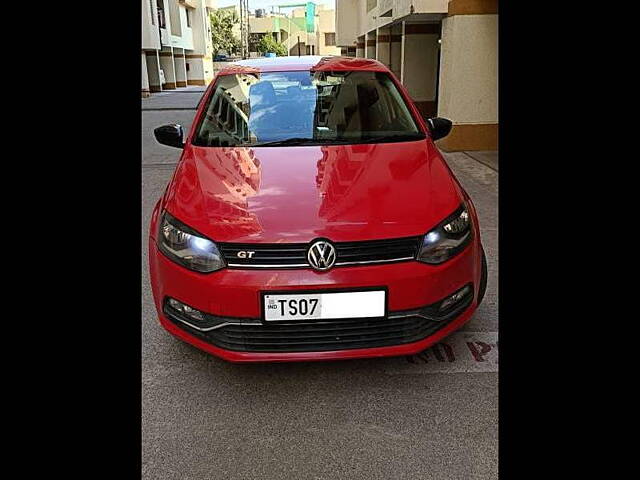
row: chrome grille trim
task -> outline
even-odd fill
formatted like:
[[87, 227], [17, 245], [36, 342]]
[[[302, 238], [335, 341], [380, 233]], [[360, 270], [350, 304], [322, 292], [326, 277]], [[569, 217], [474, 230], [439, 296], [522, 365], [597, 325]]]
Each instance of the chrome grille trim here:
[[[307, 257], [309, 249], [313, 243], [324, 239], [320, 238], [306, 243], [230, 243], [218, 242], [218, 247], [230, 269], [279, 269], [312, 268]], [[335, 249], [336, 255], [335, 267], [382, 264], [415, 260], [422, 240], [422, 236], [342, 242], [334, 242], [328, 239]]]
[[[312, 268], [308, 263], [302, 264], [280, 265], [262, 265], [240, 264], [236, 264], [228, 263], [227, 266], [237, 268], [251, 269], [252, 268], [258, 269], [265, 268], [301, 268], [299, 267]], [[338, 267], [343, 266], [361, 264], [386, 263], [398, 262], [402, 261], [415, 260], [415, 257], [403, 257], [399, 258], [380, 260], [363, 261], [349, 262], [336, 262], [334, 266]]]
[[302, 264], [278, 265], [268, 265], [246, 264], [236, 264], [228, 263], [227, 266], [237, 268], [289, 268], [310, 267], [308, 263]]

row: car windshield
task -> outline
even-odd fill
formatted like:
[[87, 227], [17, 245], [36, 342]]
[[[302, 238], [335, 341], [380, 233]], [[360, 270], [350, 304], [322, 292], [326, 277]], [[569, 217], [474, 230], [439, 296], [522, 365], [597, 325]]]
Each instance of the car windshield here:
[[425, 135], [419, 130], [406, 104], [389, 75], [382, 72], [354, 71], [292, 71], [255, 74], [236, 74], [220, 76], [207, 102], [193, 139], [193, 145], [210, 147], [332, 144], [393, 142], [423, 139]]

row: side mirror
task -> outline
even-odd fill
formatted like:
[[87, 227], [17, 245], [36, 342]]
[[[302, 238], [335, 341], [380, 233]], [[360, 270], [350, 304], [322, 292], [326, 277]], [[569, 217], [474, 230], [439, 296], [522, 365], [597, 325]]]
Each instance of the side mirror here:
[[438, 117], [433, 118], [427, 118], [426, 120], [428, 125], [430, 129], [433, 140], [437, 140], [446, 137], [450, 132], [452, 128], [452, 123], [449, 119]]
[[154, 134], [157, 141], [161, 144], [173, 147], [180, 148], [184, 148], [183, 135], [183, 129], [181, 125], [177, 124], [171, 124], [158, 127], [154, 129]]

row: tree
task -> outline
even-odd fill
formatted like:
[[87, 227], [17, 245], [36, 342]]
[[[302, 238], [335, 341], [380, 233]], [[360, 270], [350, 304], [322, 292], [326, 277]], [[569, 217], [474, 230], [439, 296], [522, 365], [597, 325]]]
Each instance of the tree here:
[[277, 56], [288, 56], [287, 48], [283, 44], [278, 42], [273, 36], [271, 32], [267, 32], [259, 41], [257, 45], [257, 49], [261, 54], [270, 53], [276, 53]]
[[233, 38], [233, 45], [232, 50], [234, 54], [241, 54], [242, 50], [242, 44], [240, 38], [234, 37]]
[[238, 23], [238, 18], [235, 10], [228, 10], [218, 9], [210, 13], [210, 19], [213, 53], [214, 58], [220, 50], [224, 50], [229, 54], [234, 52], [239, 42], [233, 35], [233, 26]]

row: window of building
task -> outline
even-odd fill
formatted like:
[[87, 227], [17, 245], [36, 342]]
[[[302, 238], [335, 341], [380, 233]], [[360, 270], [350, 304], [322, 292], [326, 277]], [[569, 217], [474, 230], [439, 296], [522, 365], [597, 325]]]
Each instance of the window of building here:
[[164, 5], [163, 0], [158, 0], [157, 3], [157, 7], [158, 23], [160, 28], [166, 28], [165, 16], [164, 11]]
[[153, 4], [153, 0], [149, 0], [150, 13], [151, 21], [152, 25], [155, 25], [155, 20]]
[[331, 33], [325, 33], [325, 45], [328, 46], [335, 46], [336, 44], [335, 32]]
[[189, 9], [185, 9], [186, 17], [186, 19], [187, 27], [191, 28], [191, 20], [190, 13]]

